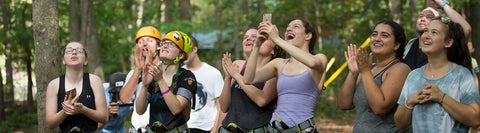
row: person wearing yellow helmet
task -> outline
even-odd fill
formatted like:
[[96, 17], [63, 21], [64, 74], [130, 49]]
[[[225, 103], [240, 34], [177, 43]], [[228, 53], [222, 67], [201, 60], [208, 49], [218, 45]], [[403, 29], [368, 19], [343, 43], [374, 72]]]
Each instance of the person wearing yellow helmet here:
[[[135, 35], [135, 40], [136, 44], [133, 49], [134, 49], [134, 62], [135, 68], [130, 71], [127, 75], [125, 81], [126, 83], [120, 91], [119, 96], [120, 94], [120, 99], [121, 103], [126, 104], [130, 104], [134, 103], [135, 99], [137, 96], [142, 83], [140, 78], [142, 74], [145, 67], [146, 63], [145, 64], [146, 59], [151, 59], [154, 64], [159, 64], [160, 60], [147, 55], [156, 55], [160, 44], [161, 35], [158, 29], [152, 26], [146, 26], [139, 28]], [[135, 105], [134, 105], [131, 119], [132, 125], [129, 132], [147, 132], [146, 127], [149, 121], [149, 111], [148, 107], [146, 113], [140, 115], [136, 113]]]
[[[190, 71], [180, 67], [185, 59], [187, 59], [188, 53], [192, 50], [190, 37], [184, 33], [179, 31], [171, 31], [164, 36], [161, 40], [159, 51], [157, 54], [153, 53], [148, 53], [147, 57], [155, 57], [153, 58], [147, 58], [145, 63], [146, 65], [143, 70], [142, 81], [142, 86], [138, 95], [139, 98], [135, 101], [137, 114], [142, 114], [146, 112], [148, 104], [150, 104], [150, 117], [148, 127], [149, 132], [189, 132], [186, 122], [188, 121], [189, 117], [191, 101], [194, 97], [197, 87], [196, 79], [193, 73]], [[154, 60], [161, 60], [161, 63], [155, 63]]]

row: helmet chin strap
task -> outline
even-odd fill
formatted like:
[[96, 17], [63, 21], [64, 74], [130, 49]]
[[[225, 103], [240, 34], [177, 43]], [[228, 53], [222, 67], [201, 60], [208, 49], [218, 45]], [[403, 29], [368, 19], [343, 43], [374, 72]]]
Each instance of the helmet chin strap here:
[[175, 64], [178, 64], [180, 62], [180, 58], [177, 56], [172, 62], [168, 62], [163, 60], [161, 60], [161, 64], [165, 65], [166, 67], [165, 68], [165, 72], [166, 70], [168, 67], [168, 66]]

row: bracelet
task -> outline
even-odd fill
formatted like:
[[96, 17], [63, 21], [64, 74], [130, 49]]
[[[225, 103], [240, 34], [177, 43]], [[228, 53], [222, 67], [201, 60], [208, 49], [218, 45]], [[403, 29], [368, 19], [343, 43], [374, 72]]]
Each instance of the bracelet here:
[[160, 93], [163, 95], [168, 94], [166, 93], [170, 92], [170, 89], [168, 87], [167, 90], [166, 90]]
[[442, 104], [444, 99], [446, 95], [445, 93], [444, 93], [439, 103]]
[[407, 104], [407, 98], [405, 101], [404, 107], [405, 105], [405, 109], [406, 108], [410, 110], [413, 110], [413, 107], [409, 107]]
[[450, 3], [449, 4], [448, 0], [442, 0], [442, 3], [440, 5], [441, 10], [444, 10], [445, 5], [449, 5]]

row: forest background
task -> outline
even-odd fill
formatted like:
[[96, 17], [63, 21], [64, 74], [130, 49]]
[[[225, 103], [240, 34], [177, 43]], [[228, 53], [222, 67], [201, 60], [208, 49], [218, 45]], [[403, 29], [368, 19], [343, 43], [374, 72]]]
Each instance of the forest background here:
[[[380, 20], [391, 19], [403, 25], [407, 33], [407, 38], [416, 37], [415, 22], [421, 9], [425, 8], [428, 0], [124, 0], [120, 1], [114, 0], [11, 0], [0, 0], [1, 12], [0, 23], [0, 92], [0, 132], [10, 132], [22, 130], [42, 132], [53, 132], [45, 128], [45, 93], [48, 82], [62, 74], [61, 52], [66, 44], [71, 41], [78, 41], [84, 44], [89, 55], [87, 71], [99, 75], [104, 81], [108, 81], [109, 75], [115, 72], [122, 72], [126, 73], [134, 66], [131, 59], [135, 33], [139, 27], [149, 25], [157, 27], [163, 34], [172, 30], [180, 30], [191, 34], [200, 41], [200, 56], [202, 60], [216, 67], [221, 70], [221, 54], [228, 51], [233, 53], [233, 59], [243, 59], [241, 43], [244, 31], [250, 27], [256, 27], [261, 20], [264, 13], [273, 13], [272, 21], [283, 32], [286, 26], [294, 18], [306, 18], [315, 25], [320, 33], [320, 37], [315, 52], [326, 54], [332, 62], [327, 78], [340, 74], [332, 79], [320, 96], [315, 115], [316, 121], [329, 120], [344, 120], [350, 123], [354, 118], [354, 111], [339, 111], [335, 106], [335, 94], [345, 77], [348, 70], [341, 69], [345, 61], [343, 54], [348, 44], [353, 43], [360, 45], [366, 41], [374, 24]], [[451, 5], [466, 18], [472, 27], [472, 41], [475, 48], [480, 48], [480, 0], [451, 0]], [[474, 55], [478, 60], [480, 55], [478, 49]]]

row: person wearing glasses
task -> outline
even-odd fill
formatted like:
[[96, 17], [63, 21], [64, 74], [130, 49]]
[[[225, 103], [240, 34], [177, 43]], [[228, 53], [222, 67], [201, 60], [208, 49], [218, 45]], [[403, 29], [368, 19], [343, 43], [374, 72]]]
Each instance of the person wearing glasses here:
[[[191, 40], [189, 36], [182, 32], [178, 31], [171, 31], [164, 36], [161, 40], [160, 47], [157, 51], [148, 52], [146, 57], [154, 57], [146, 59], [141, 78], [142, 78], [142, 86], [138, 95], [135, 101], [136, 107], [136, 113], [141, 114], [145, 113], [149, 103], [150, 105], [150, 117], [148, 127], [148, 132], [178, 132], [182, 133], [189, 132], [186, 122], [188, 121], [191, 109], [191, 105], [195, 106], [194, 102], [191, 102], [195, 97], [197, 86], [196, 78], [192, 72], [181, 67], [192, 49]], [[152, 62], [153, 59], [158, 59], [162, 62], [156, 63]]]
[[422, 52], [426, 54], [428, 58], [428, 63], [421, 67], [410, 72], [406, 80], [398, 101], [399, 106], [394, 114], [396, 126], [400, 128], [412, 127], [413, 132], [417, 132], [426, 133], [430, 132], [434, 133], [455, 132], [468, 132], [469, 128], [480, 128], [480, 100], [479, 91], [475, 82], [473, 75], [470, 55], [467, 48], [465, 35], [461, 25], [452, 21], [447, 17], [434, 17], [424, 30], [420, 38], [420, 45]]
[[[435, 9], [440, 9], [449, 17], [455, 22], [460, 24], [464, 31], [465, 36], [468, 37], [471, 31], [471, 27], [462, 15], [455, 11], [449, 4], [451, 3], [446, 0], [428, 0], [427, 3], [430, 7], [424, 8], [419, 15], [416, 22], [416, 30], [418, 35], [421, 36], [427, 24], [431, 21], [433, 17], [439, 16], [441, 14]], [[413, 70], [426, 64], [427, 62], [427, 58], [425, 54], [421, 50], [419, 44], [419, 37], [414, 37], [416, 38], [411, 39], [407, 42], [403, 56], [404, 62], [409, 66], [411, 70]]]
[[87, 57], [88, 57], [83, 45], [77, 42], [69, 42], [64, 50], [62, 62], [66, 66], [66, 70], [65, 74], [51, 81], [48, 85], [46, 95], [46, 127], [52, 129], [59, 127], [61, 132], [93, 132], [107, 122], [108, 118], [105, 93], [103, 88], [102, 81], [98, 76], [84, 72], [84, 66], [88, 64]]

